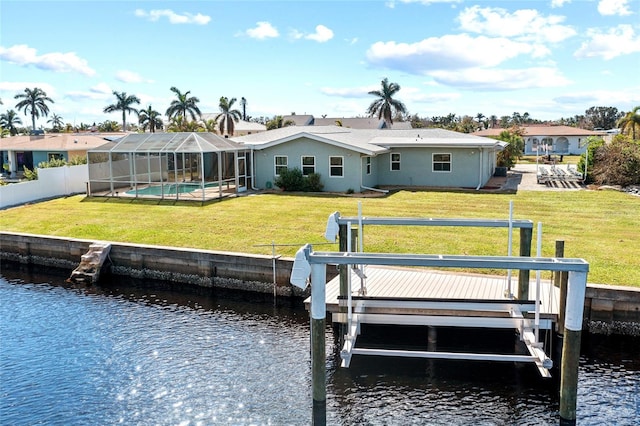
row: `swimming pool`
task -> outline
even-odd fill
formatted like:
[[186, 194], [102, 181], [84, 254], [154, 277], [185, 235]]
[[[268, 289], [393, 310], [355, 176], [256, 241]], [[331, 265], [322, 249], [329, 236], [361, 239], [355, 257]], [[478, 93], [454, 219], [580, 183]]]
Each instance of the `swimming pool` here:
[[[177, 193], [189, 193], [197, 190], [201, 188], [201, 183], [183, 183], [177, 184], [173, 184], [166, 184], [150, 186], [142, 188], [136, 190], [134, 189], [126, 192], [127, 195], [149, 195], [153, 196], [174, 195]], [[217, 183], [214, 182], [205, 184], [205, 188], [217, 187]]]

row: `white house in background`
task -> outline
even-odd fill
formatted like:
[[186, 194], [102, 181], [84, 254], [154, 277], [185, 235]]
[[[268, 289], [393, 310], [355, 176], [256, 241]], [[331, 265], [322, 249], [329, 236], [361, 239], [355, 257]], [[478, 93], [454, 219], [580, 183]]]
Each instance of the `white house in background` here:
[[276, 179], [284, 169], [299, 168], [305, 176], [314, 173], [320, 174], [324, 191], [339, 192], [370, 190], [374, 188], [395, 187], [449, 187], [481, 189], [494, 174], [497, 153], [508, 144], [496, 140], [440, 129], [413, 129], [405, 130], [383, 129], [358, 129], [336, 126], [290, 126], [240, 137], [233, 137], [232, 140], [251, 148], [253, 155], [253, 189], [266, 189], [274, 187]]
[[[586, 151], [586, 141], [589, 136], [604, 136], [606, 132], [586, 130], [568, 126], [525, 126], [520, 128], [524, 131], [523, 138], [525, 143], [524, 152], [525, 155], [543, 155], [547, 154], [570, 155], [580, 155]], [[495, 137], [499, 136], [501, 132], [508, 129], [498, 128], [492, 128], [472, 133], [477, 136]]]
[[[245, 120], [239, 120], [238, 122], [234, 122], [234, 136], [242, 136], [255, 133], [262, 132], [267, 130], [265, 125], [260, 123], [244, 121]], [[203, 122], [210, 120], [214, 120], [220, 113], [203, 113], [201, 117]], [[218, 127], [216, 125], [216, 130]]]
[[384, 120], [380, 120], [374, 117], [366, 117], [350, 118], [338, 117], [328, 118], [326, 117], [318, 118], [311, 115], [300, 115], [292, 114], [283, 116], [283, 123], [292, 122], [297, 126], [338, 126], [357, 129], [380, 129], [391, 128], [397, 130], [406, 130], [412, 128], [410, 122], [394, 122], [390, 128]]

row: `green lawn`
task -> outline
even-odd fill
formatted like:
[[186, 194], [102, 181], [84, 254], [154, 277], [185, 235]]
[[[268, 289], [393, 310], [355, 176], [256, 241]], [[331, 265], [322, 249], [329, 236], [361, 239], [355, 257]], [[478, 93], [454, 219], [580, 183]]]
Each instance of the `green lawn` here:
[[[261, 245], [278, 244], [277, 254], [292, 256], [303, 243], [325, 243], [323, 236], [328, 215], [337, 210], [344, 216], [356, 216], [361, 201], [364, 216], [456, 218], [508, 218], [509, 201], [514, 201], [514, 218], [543, 222], [543, 256], [554, 256], [555, 240], [565, 240], [565, 256], [584, 258], [592, 265], [588, 280], [593, 283], [640, 286], [640, 232], [638, 225], [640, 214], [640, 199], [623, 193], [608, 191], [520, 191], [516, 194], [465, 193], [428, 191], [400, 191], [385, 197], [363, 198], [342, 196], [267, 194], [245, 196], [208, 204], [170, 203], [75, 196], [17, 207], [0, 212], [0, 230], [90, 239], [264, 254], [271, 255], [271, 248]], [[507, 255], [507, 233], [505, 229], [406, 227], [372, 227], [365, 229], [365, 250], [371, 252], [403, 252], [440, 254]], [[316, 245], [315, 250], [326, 251], [337, 250], [337, 245]], [[515, 233], [513, 253], [518, 254], [518, 237]], [[534, 230], [533, 255], [538, 231]]]

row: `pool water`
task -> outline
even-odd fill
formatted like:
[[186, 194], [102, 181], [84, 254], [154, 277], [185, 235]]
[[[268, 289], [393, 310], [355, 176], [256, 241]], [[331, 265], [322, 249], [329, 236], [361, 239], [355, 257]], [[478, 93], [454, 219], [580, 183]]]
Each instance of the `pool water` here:
[[[173, 184], [153, 185], [135, 190], [131, 190], [126, 192], [127, 195], [150, 195], [155, 196], [170, 195], [174, 195], [177, 193], [188, 193], [201, 189], [201, 183], [181, 183], [177, 184]], [[206, 183], [205, 188], [218, 187], [217, 183]]]

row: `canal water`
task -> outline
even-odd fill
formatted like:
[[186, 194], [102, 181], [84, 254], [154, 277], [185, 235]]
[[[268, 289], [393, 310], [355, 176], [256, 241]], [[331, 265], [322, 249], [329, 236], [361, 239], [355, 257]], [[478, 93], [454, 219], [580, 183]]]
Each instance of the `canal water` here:
[[[13, 269], [4, 263], [0, 276], [0, 425], [306, 425], [312, 422], [308, 315], [299, 302], [281, 300], [275, 305], [270, 297], [196, 289], [177, 292], [166, 284], [113, 279], [94, 287], [76, 286], [65, 283], [66, 276]], [[541, 379], [533, 366], [472, 362], [353, 357], [350, 369], [340, 369], [338, 351], [331, 328], [327, 328], [327, 424], [336, 425], [549, 425], [559, 424], [557, 382]], [[585, 336], [580, 368], [577, 417], [579, 425], [640, 425], [640, 343], [632, 339]], [[408, 331], [380, 330], [397, 338]]]

